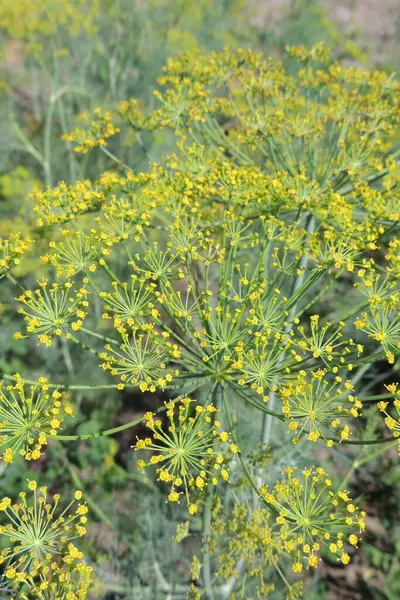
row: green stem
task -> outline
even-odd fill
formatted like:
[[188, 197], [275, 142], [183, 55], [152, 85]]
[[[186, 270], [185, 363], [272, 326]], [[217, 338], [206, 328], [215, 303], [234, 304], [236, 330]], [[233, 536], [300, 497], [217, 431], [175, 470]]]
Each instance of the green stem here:
[[92, 348], [71, 334], [69, 338], [73, 341], [78, 345], [84, 350], [98, 357], [99, 358], [101, 358], [101, 353]]
[[109, 276], [112, 280], [117, 282], [119, 284], [118, 285], [122, 286], [122, 284], [120, 280], [105, 262], [104, 259], [100, 262], [102, 263], [99, 263], [102, 268]]
[[203, 545], [202, 549], [203, 553], [203, 574], [206, 597], [210, 600], [214, 599], [211, 577], [211, 562], [208, 550], [208, 538], [210, 531], [212, 512], [213, 493], [214, 491], [210, 485], [207, 489], [203, 514], [203, 530], [202, 534], [203, 538]]
[[363, 402], [371, 402], [376, 400], [380, 400], [390, 398], [392, 397], [392, 394], [388, 393], [384, 394], [383, 394], [368, 396], [366, 396], [359, 399]]
[[[338, 491], [342, 490], [347, 484], [353, 473], [364, 464], [369, 461], [374, 459], [387, 452], [389, 450], [388, 446], [377, 450], [361, 458], [364, 448], [360, 452], [356, 458], [353, 461], [349, 469], [338, 487]], [[395, 447], [396, 444], [394, 444], [392, 439], [391, 447]]]
[[130, 428], [143, 422], [143, 416], [138, 418], [123, 425], [110, 429], [100, 432], [78, 435], [48, 435], [47, 438], [65, 441], [73, 441], [94, 439], [111, 435], [115, 434], [119, 432]]
[[355, 441], [351, 440], [341, 440], [337, 438], [329, 438], [333, 441], [341, 444], [342, 445], [377, 445], [389, 443], [398, 440], [398, 438], [397, 438], [393, 436], [390, 437], [381, 439], [373, 440], [359, 440]]
[[[210, 600], [214, 600], [214, 595], [212, 586], [211, 565], [211, 561], [208, 549], [208, 537], [210, 533], [211, 520], [212, 516], [212, 508], [214, 493], [214, 488], [210, 485], [207, 487], [203, 513], [203, 527], [202, 531], [203, 543], [202, 547], [203, 557], [203, 574], [206, 597]], [[213, 402], [215, 407], [219, 408], [221, 401], [221, 385], [217, 383], [213, 389], [212, 387]]]
[[102, 341], [110, 343], [117, 345], [119, 345], [118, 341], [108, 337], [91, 331], [81, 326], [80, 331], [81, 331], [87, 334], [102, 340]]
[[284, 422], [286, 421], [283, 415], [277, 412], [269, 410], [266, 406], [264, 402], [258, 400], [257, 397], [247, 396], [245, 392], [240, 389], [239, 386], [230, 384], [231, 388], [233, 389], [235, 393], [241, 397], [255, 408], [280, 420]]
[[13, 277], [9, 271], [2, 275], [4, 276], [14, 285], [20, 286], [19, 287], [23, 293], [25, 292], [25, 288]]
[[46, 171], [46, 165], [44, 157], [40, 153], [31, 143], [26, 136], [15, 120], [11, 114], [10, 119], [13, 124], [15, 131], [17, 135], [24, 145], [27, 152], [33, 156], [42, 166], [44, 171]]
[[118, 164], [123, 168], [126, 170], [130, 171], [131, 169], [129, 166], [124, 163], [119, 159], [104, 146], [100, 146], [100, 149], [112, 160]]
[[[229, 409], [224, 389], [223, 387], [222, 393], [224, 408], [227, 418], [232, 439], [234, 443], [238, 446], [234, 432], [233, 421]], [[247, 478], [254, 491], [259, 495], [258, 487], [254, 481], [248, 467], [242, 457], [240, 450], [239, 449], [238, 455], [240, 463]]]
[[[47, 435], [48, 438], [63, 441], [70, 441], [85, 440], [94, 439], [111, 435], [130, 428], [143, 422], [144, 415], [140, 417], [120, 426], [113, 428], [100, 432], [78, 435]], [[171, 402], [176, 403], [180, 401], [184, 397], [194, 389], [191, 389], [186, 392], [171, 400]], [[154, 413], [158, 414], [166, 410], [165, 405], [163, 405], [155, 410]]]
[[[297, 311], [298, 303], [298, 299], [297, 294], [302, 288], [308, 263], [308, 255], [303, 255], [300, 260], [299, 267], [301, 269], [301, 273], [300, 277], [295, 278], [291, 292], [290, 299], [296, 298], [289, 311], [288, 319], [289, 323], [285, 330], [285, 333], [289, 333], [292, 327], [292, 322]], [[272, 424], [274, 417], [270, 414], [265, 414], [263, 418], [261, 437], [261, 442], [262, 446], [266, 446], [270, 442], [272, 430]], [[308, 218], [306, 230], [308, 237], [315, 229], [315, 219], [311, 214]], [[274, 407], [276, 396], [274, 392], [270, 390], [269, 397], [269, 408], [272, 412]], [[278, 365], [282, 363], [285, 357], [286, 351], [282, 351]]]
[[[89, 385], [71, 384], [73, 385], [66, 384], [62, 384], [46, 383], [46, 387], [54, 389], [77, 390], [88, 390], [111, 389], [118, 389], [118, 384]], [[16, 381], [20, 379], [14, 375], [2, 374], [2, 376], [4, 379]], [[22, 378], [23, 382], [29, 385], [37, 385], [37, 381]], [[124, 384], [126, 388], [136, 388], [139, 387], [135, 384]]]

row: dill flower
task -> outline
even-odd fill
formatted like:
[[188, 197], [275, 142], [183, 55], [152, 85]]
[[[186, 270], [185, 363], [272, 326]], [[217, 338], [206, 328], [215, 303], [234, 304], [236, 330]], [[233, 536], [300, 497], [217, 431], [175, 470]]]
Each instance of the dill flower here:
[[308, 439], [314, 442], [321, 437], [325, 440], [328, 446], [332, 445], [331, 435], [338, 436], [342, 439], [348, 439], [350, 431], [346, 421], [352, 418], [356, 418], [361, 415], [362, 403], [353, 394], [354, 387], [349, 380], [344, 381], [340, 376], [336, 375], [330, 383], [326, 377], [328, 373], [327, 369], [319, 369], [314, 371], [301, 370], [293, 381], [289, 382], [280, 388], [280, 396], [282, 400], [282, 411], [290, 431], [295, 433], [293, 443], [298, 443], [298, 438], [305, 430], [308, 434]]
[[[193, 128], [203, 141], [209, 145], [216, 142], [239, 162], [246, 164], [257, 163], [258, 158], [276, 172], [283, 171], [294, 177], [299, 174], [325, 188], [325, 184], [334, 191], [366, 183], [368, 169], [378, 169], [384, 158], [380, 152], [380, 144], [392, 134], [398, 121], [396, 98], [398, 83], [384, 73], [370, 73], [328, 62], [326, 49], [320, 52], [318, 43], [307, 52], [307, 57], [288, 48], [288, 56], [294, 56], [297, 67], [293, 75], [289, 75], [284, 63], [267, 60], [260, 54], [240, 49], [235, 53], [225, 51], [207, 56], [196, 53], [186, 53], [169, 60], [160, 83], [166, 86], [165, 92], [156, 93], [162, 105], [153, 112], [153, 119], [159, 122], [159, 127], [181, 127], [186, 131]], [[225, 136], [217, 118], [219, 111], [230, 119], [229, 136]], [[322, 211], [327, 210], [316, 193]], [[371, 162], [371, 152], [377, 159]], [[349, 226], [342, 218], [342, 225]]]
[[268, 399], [267, 391], [277, 391], [277, 377], [284, 379], [290, 377], [290, 367], [294, 365], [299, 358], [297, 354], [291, 355], [282, 359], [282, 351], [287, 347], [283, 338], [281, 341], [279, 334], [270, 343], [263, 338], [256, 338], [254, 346], [247, 351], [243, 351], [239, 344], [237, 359], [233, 364], [233, 368], [238, 370], [240, 375], [237, 382], [239, 386], [248, 386], [263, 398], [266, 403]]
[[80, 272], [86, 273], [95, 271], [101, 252], [99, 245], [98, 240], [93, 239], [94, 236], [87, 235], [80, 231], [75, 232], [68, 229], [62, 229], [61, 233], [63, 237], [62, 241], [51, 241], [49, 244], [50, 252], [40, 258], [46, 264], [50, 264], [56, 267], [56, 273], [57, 277], [63, 276], [70, 278]]
[[[321, 294], [344, 274], [343, 282], [355, 281], [355, 292], [368, 307], [353, 325], [382, 345], [392, 363], [399, 351], [398, 303], [399, 245], [389, 237], [395, 235], [399, 201], [396, 165], [390, 146], [398, 121], [398, 83], [385, 74], [369, 73], [328, 62], [326, 50], [318, 44], [312, 48], [289, 48], [290, 67], [247, 50], [206, 54], [186, 53], [169, 61], [155, 96], [159, 104], [149, 115], [141, 117], [135, 100], [121, 102], [119, 113], [135, 131], [171, 128], [181, 137], [176, 152], [142, 174], [105, 171], [96, 182], [83, 181], [32, 192], [38, 228], [71, 223], [78, 233], [61, 228], [62, 241], [55, 237], [42, 261], [55, 267], [57, 278], [98, 269], [89, 282], [103, 305], [103, 319], [112, 321], [104, 352], [73, 337], [82, 349], [102, 358], [101, 368], [119, 378], [118, 389], [130, 382], [144, 392], [189, 385], [184, 394], [212, 385], [225, 386], [265, 415], [282, 419], [274, 403], [280, 399], [283, 416], [296, 441], [306, 431], [310, 442], [324, 439], [330, 448], [334, 437], [346, 441], [351, 433], [351, 420], [359, 417], [362, 407], [350, 380], [339, 377], [340, 369], [353, 370], [352, 358], [365, 350], [345, 334], [353, 319], [352, 306], [342, 321], [324, 322], [317, 313], [308, 320], [307, 311], [320, 302]], [[258, 491], [265, 504], [251, 511], [238, 502], [225, 522], [215, 514], [212, 528], [228, 538], [219, 559], [211, 535], [203, 535], [222, 577], [230, 580], [237, 561], [244, 560], [247, 578], [258, 577], [257, 594], [264, 599], [272, 590], [273, 581], [264, 582], [265, 568], [279, 575], [278, 560], [291, 558], [293, 572], [318, 565], [321, 548], [326, 546], [344, 565], [350, 560], [345, 544], [356, 545], [364, 528], [363, 516], [345, 491], [334, 492], [331, 481], [321, 468], [306, 468], [297, 476], [287, 467], [285, 480]], [[135, 450], [145, 452], [137, 467], [156, 466], [158, 479], [168, 485], [168, 501], [177, 502], [185, 496], [190, 514], [195, 514], [209, 487], [228, 479], [227, 454], [240, 451], [219, 424], [214, 405], [200, 406], [187, 399], [166, 402], [166, 425], [151, 412], [144, 417], [150, 436], [136, 441]], [[53, 336], [79, 330], [88, 308], [85, 288], [74, 293], [69, 282], [48, 287], [44, 281], [42, 289], [21, 295], [28, 334], [38, 334], [41, 342], [50, 345]], [[96, 109], [94, 122], [65, 136], [83, 153], [96, 146], [106, 151], [107, 140], [118, 132], [110, 114]], [[399, 409], [396, 388], [391, 388], [396, 402], [378, 404], [396, 438], [400, 428], [391, 411]], [[41, 582], [41, 563], [32, 566], [22, 583]], [[51, 594], [68, 574], [50, 568]], [[241, 461], [250, 482], [252, 467], [261, 468], [265, 462], [264, 450], [249, 468]], [[128, 266], [134, 271], [128, 283], [118, 281], [114, 265], [122, 277]], [[101, 332], [85, 330], [94, 345], [103, 343]], [[25, 454], [40, 452], [33, 432]], [[241, 481], [231, 497], [236, 503], [238, 495], [248, 491]], [[80, 552], [71, 545], [68, 554], [81, 564]], [[383, 256], [387, 240], [386, 264], [373, 258], [378, 249]], [[97, 287], [101, 277], [109, 277], [109, 287]], [[52, 564], [76, 564], [58, 557]], [[287, 595], [294, 598], [299, 589], [292, 585]], [[357, 363], [367, 364], [368, 355]]]
[[348, 340], [342, 340], [342, 330], [346, 324], [342, 321], [335, 326], [327, 322], [321, 326], [319, 322], [319, 315], [314, 315], [310, 317], [310, 334], [308, 337], [305, 333], [304, 328], [301, 324], [297, 329], [303, 339], [297, 342], [298, 347], [302, 350], [311, 353], [313, 358], [322, 360], [325, 365], [329, 367], [335, 359], [344, 364], [346, 354], [350, 353]]
[[143, 323], [144, 317], [153, 316], [158, 317], [158, 312], [154, 307], [154, 292], [155, 284], [146, 283], [145, 279], [132, 274], [131, 279], [130, 286], [126, 283], [120, 284], [116, 282], [112, 282], [113, 292], [101, 292], [100, 296], [105, 302], [102, 318], [107, 319], [111, 317], [108, 313], [114, 314], [114, 328], [121, 333], [125, 332], [124, 325], [133, 326]]
[[301, 572], [304, 565], [316, 567], [319, 560], [319, 554], [322, 546], [328, 548], [344, 565], [350, 561], [350, 557], [345, 550], [345, 542], [356, 546], [359, 540], [359, 534], [365, 530], [364, 518], [365, 514], [354, 505], [346, 491], [333, 492], [332, 483], [322, 468], [305, 468], [299, 478], [293, 475], [296, 469], [288, 467], [283, 470], [287, 480], [276, 483], [271, 493], [266, 486], [259, 489], [260, 498], [277, 513], [276, 523], [281, 526], [280, 534], [284, 542], [283, 546], [285, 551], [291, 555], [293, 572]]
[[63, 135], [62, 139], [75, 143], [74, 152], [86, 154], [91, 148], [107, 145], [107, 139], [117, 134], [121, 130], [113, 125], [112, 120], [111, 113], [107, 111], [105, 112], [100, 108], [93, 109], [93, 118], [91, 121], [86, 112], [81, 115], [82, 120], [88, 122], [88, 129], [77, 128], [70, 133]]
[[61, 28], [65, 29], [72, 38], [82, 34], [90, 36], [97, 30], [96, 19], [98, 15], [98, 4], [81, 0], [70, 4], [51, 0], [20, 0], [16, 2], [5, 2], [0, 8], [0, 14], [1, 24], [12, 37], [25, 42], [31, 42], [27, 46], [35, 46], [41, 42], [47, 45], [48, 39], [59, 33]]
[[[315, 237], [310, 240], [311, 257], [316, 261], [318, 269], [326, 268], [330, 274], [333, 274], [333, 269], [345, 269], [349, 272], [353, 272], [355, 266], [354, 262], [358, 255], [358, 249], [354, 239], [353, 241], [349, 235], [346, 239], [342, 239], [342, 234], [335, 232], [333, 227], [330, 227], [324, 231], [323, 238]], [[337, 203], [339, 199], [335, 199]]]
[[62, 557], [62, 562], [55, 560], [50, 564], [50, 568], [47, 564], [38, 564], [26, 578], [24, 587], [29, 589], [29, 595], [20, 589], [18, 590], [19, 596], [14, 600], [29, 600], [33, 597], [39, 600], [85, 600], [89, 589], [92, 583], [92, 575], [93, 569], [83, 562], [83, 554], [72, 544], [68, 544], [68, 552]]
[[[39, 288], [33, 291], [28, 290], [16, 299], [26, 307], [20, 308], [18, 312], [23, 315], [26, 322], [26, 335], [37, 335], [39, 342], [47, 346], [52, 346], [52, 337], [64, 334], [71, 335], [71, 331], [78, 331], [82, 325], [88, 305], [86, 298], [87, 290], [83, 287], [75, 291], [72, 290], [72, 283], [68, 281], [64, 283], [54, 283], [49, 286], [47, 281], [42, 281]], [[23, 337], [18, 332], [15, 337]]]
[[23, 253], [25, 253], [33, 241], [28, 237], [23, 239], [20, 234], [11, 234], [9, 238], [0, 238], [0, 279], [13, 267], [19, 265]]
[[67, 406], [62, 409], [61, 401], [63, 393], [56, 390], [48, 392], [47, 380], [40, 377], [35, 385], [28, 385], [23, 382], [19, 375], [15, 375], [17, 381], [13, 384], [4, 386], [4, 382], [0, 382], [0, 447], [3, 451], [2, 458], [5, 464], [11, 463], [15, 454], [19, 454], [27, 460], [34, 460], [40, 458], [42, 448], [46, 443], [46, 435], [56, 435], [62, 424], [64, 415], [72, 415], [71, 409]]
[[396, 280], [400, 279], [400, 239], [394, 239], [389, 242], [388, 246], [388, 250], [385, 258], [388, 264], [388, 272], [393, 275]]
[[81, 558], [81, 555], [72, 542], [85, 535], [88, 509], [85, 503], [80, 503], [82, 496], [81, 491], [76, 491], [73, 499], [62, 512], [59, 508], [60, 495], [54, 495], [51, 502], [46, 487], [38, 487], [36, 481], [28, 481], [28, 489], [30, 493], [30, 497], [24, 492], [19, 493], [19, 502], [13, 504], [10, 498], [6, 497], [0, 501], [0, 510], [4, 516], [5, 524], [0, 525], [0, 535], [4, 541], [3, 548], [0, 553], [1, 561], [5, 567], [5, 577], [12, 582], [24, 583], [31, 581], [40, 581], [39, 589], [46, 590], [49, 584], [48, 580], [63, 569], [63, 564], [71, 563], [75, 558]]
[[33, 206], [33, 211], [37, 216], [36, 223], [38, 227], [43, 227], [51, 225], [67, 223], [74, 220], [80, 215], [90, 213], [99, 209], [105, 200], [105, 194], [103, 190], [103, 186], [98, 182], [92, 182], [88, 180], [78, 181], [74, 184], [68, 185], [62, 181], [55, 188], [47, 187], [45, 190], [37, 188], [33, 189], [28, 196]]
[[157, 387], [165, 388], [180, 372], [175, 369], [166, 368], [170, 353], [168, 349], [158, 337], [139, 333], [132, 334], [131, 338], [125, 333], [120, 334], [124, 342], [117, 349], [109, 344], [105, 346], [106, 352], [102, 353], [101, 358], [105, 361], [100, 365], [103, 370], [110, 371], [111, 375], [120, 377], [121, 385], [126, 383], [137, 385], [143, 393], [147, 390], [154, 392]]
[[[377, 407], [382, 414], [386, 415], [384, 420], [387, 427], [390, 431], [394, 438], [400, 438], [400, 391], [397, 389], [398, 383], [388, 385], [384, 385], [391, 395], [392, 394], [394, 399], [392, 405], [396, 413], [397, 418], [395, 418], [388, 412], [389, 402], [381, 401], [377, 403]], [[400, 439], [399, 440], [398, 445], [399, 455], [400, 453]]]
[[396, 358], [400, 353], [400, 294], [394, 293], [387, 299], [380, 301], [378, 305], [370, 304], [370, 315], [365, 310], [361, 315], [354, 323], [355, 327], [367, 333], [369, 337], [375, 340], [381, 344], [385, 352], [386, 357], [389, 363], [393, 364]]
[[[219, 430], [220, 424], [215, 415], [218, 411], [212, 403], [204, 407], [196, 404], [193, 414], [189, 406], [196, 401], [186, 396], [177, 405], [172, 401], [165, 403], [169, 423], [166, 430], [162, 427], [162, 422], [156, 418], [155, 414], [150, 412], [145, 414], [145, 425], [152, 433], [152, 438], [139, 439], [134, 446], [135, 450], [148, 450], [153, 452], [148, 463], [141, 459], [137, 463], [140, 469], [153, 465], [162, 465], [157, 468], [158, 480], [171, 484], [168, 502], [179, 502], [180, 495], [184, 494], [187, 500], [189, 513], [194, 514], [198, 508], [198, 500], [192, 501], [191, 496], [198, 498], [208, 485], [216, 485], [220, 479], [227, 481], [229, 476], [225, 463], [224, 455], [228, 449], [229, 433]], [[231, 444], [230, 451], [236, 453], [236, 448]]]
[[220, 498], [218, 498], [213, 509], [211, 529], [211, 549], [216, 556], [218, 565], [217, 573], [225, 580], [230, 579], [239, 561], [244, 561], [249, 584], [254, 579], [259, 581], [258, 585], [262, 585], [265, 569], [278, 564], [282, 556], [282, 541], [279, 535], [273, 530], [274, 524], [271, 518], [271, 511], [265, 506], [257, 507], [252, 510], [244, 503], [236, 503], [229, 509], [223, 505]]

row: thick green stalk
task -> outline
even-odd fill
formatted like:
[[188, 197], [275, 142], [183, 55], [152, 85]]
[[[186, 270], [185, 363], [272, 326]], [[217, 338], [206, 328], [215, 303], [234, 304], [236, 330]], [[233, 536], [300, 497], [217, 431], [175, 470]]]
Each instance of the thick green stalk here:
[[[206, 491], [203, 513], [203, 522], [202, 535], [203, 539], [202, 543], [203, 561], [203, 568], [202, 568], [204, 583], [206, 597], [210, 600], [214, 600], [214, 594], [212, 585], [211, 564], [208, 548], [208, 537], [210, 533], [211, 520], [212, 516], [212, 508], [214, 493], [214, 488], [210, 485], [208, 485]], [[212, 394], [214, 406], [218, 409], [220, 408], [222, 390], [221, 385], [217, 383], [211, 392]]]

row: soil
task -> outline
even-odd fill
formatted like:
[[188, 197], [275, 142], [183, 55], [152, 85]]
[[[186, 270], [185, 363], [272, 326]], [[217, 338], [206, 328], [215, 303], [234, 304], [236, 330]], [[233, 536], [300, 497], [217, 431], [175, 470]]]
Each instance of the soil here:
[[[321, 0], [327, 14], [327, 18], [333, 21], [342, 35], [350, 38], [357, 42], [369, 57], [371, 63], [377, 66], [390, 63], [399, 50], [400, 38], [400, 0]], [[280, 21], [287, 13], [296, 0], [248, 0], [253, 16], [253, 24], [279, 25]]]

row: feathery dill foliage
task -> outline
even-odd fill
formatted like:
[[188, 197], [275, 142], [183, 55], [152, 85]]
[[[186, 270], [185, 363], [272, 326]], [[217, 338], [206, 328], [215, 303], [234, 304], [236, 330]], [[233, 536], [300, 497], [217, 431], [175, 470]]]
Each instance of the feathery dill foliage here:
[[[97, 180], [32, 191], [38, 228], [45, 228], [51, 241], [42, 261], [48, 265], [52, 283], [43, 281], [38, 290], [25, 290], [19, 298], [27, 328], [15, 338], [33, 336], [48, 347], [56, 336], [90, 354], [118, 391], [129, 385], [145, 393], [165, 393], [166, 420], [146, 412], [143, 422], [152, 435], [136, 441], [140, 469], [152, 466], [169, 502], [187, 504], [189, 513], [203, 519], [203, 560], [194, 559], [193, 582], [187, 582], [188, 598], [201, 598], [236, 591], [261, 599], [283, 586], [291, 599], [301, 595], [300, 573], [307, 567], [317, 568], [322, 550], [346, 564], [364, 529], [363, 514], [351, 500], [349, 492], [334, 483], [320, 466], [300, 465], [301, 476], [278, 455], [286, 479], [271, 483], [269, 470], [257, 468], [243, 450], [243, 429], [235, 414], [247, 410], [253, 422], [252, 445], [267, 444], [273, 419], [287, 431], [287, 448], [304, 441], [317, 451], [322, 445], [344, 452], [346, 443], [363, 443], [362, 400], [357, 390], [365, 365], [384, 359], [393, 365], [400, 353], [399, 165], [393, 141], [399, 121], [399, 83], [385, 73], [363, 71], [331, 62], [327, 51], [320, 43], [311, 49], [290, 48], [283, 64], [246, 50], [202, 55], [193, 51], [169, 60], [155, 96], [159, 104], [149, 114], [142, 114], [135, 99], [124, 99], [112, 114], [95, 111], [91, 122], [66, 136], [78, 154], [103, 148], [118, 134], [128, 143], [129, 127], [137, 133], [171, 129], [177, 136], [177, 151], [159, 163], [151, 161], [147, 172], [135, 173], [110, 152], [116, 170], [103, 172]], [[321, 297], [343, 281], [350, 282], [349, 309], [337, 307], [328, 320], [321, 308]], [[378, 404], [397, 438], [399, 426], [388, 403]], [[390, 442], [379, 430], [372, 442]], [[226, 515], [220, 519], [222, 497], [226, 503]], [[244, 480], [237, 482], [237, 473], [243, 468]], [[226, 495], [227, 486], [234, 486], [234, 494]], [[394, 386], [387, 389], [397, 397]]]

